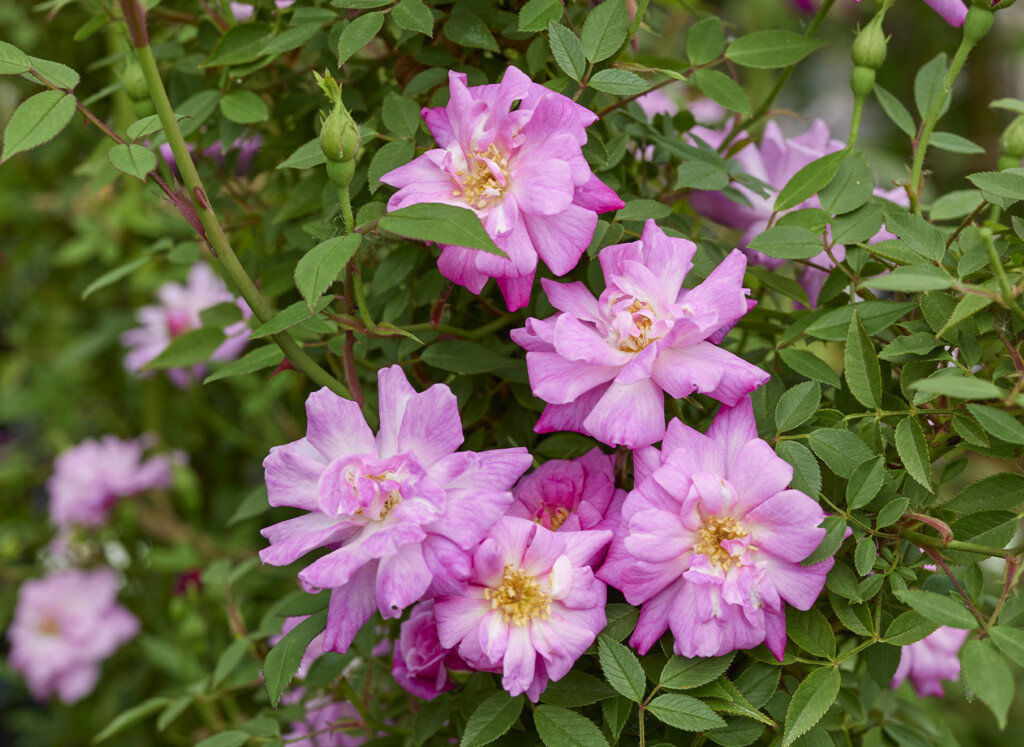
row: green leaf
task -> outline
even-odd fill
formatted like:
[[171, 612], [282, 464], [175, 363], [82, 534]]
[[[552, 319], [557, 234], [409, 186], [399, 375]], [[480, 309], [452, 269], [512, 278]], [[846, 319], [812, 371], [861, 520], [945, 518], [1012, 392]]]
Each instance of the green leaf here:
[[284, 360], [284, 354], [276, 345], [272, 344], [254, 350], [235, 360], [219, 368], [213, 373], [205, 378], [203, 383], [207, 384], [224, 378], [251, 373], [271, 367], [276, 367]]
[[665, 665], [658, 682], [663, 688], [675, 690], [684, 690], [699, 687], [715, 680], [727, 670], [735, 655], [731, 653], [725, 656], [705, 658], [700, 657], [690, 658], [679, 656], [672, 656]]
[[1009, 443], [1020, 445], [1024, 445], [1024, 426], [1015, 418], [1007, 412], [984, 405], [968, 404], [967, 408], [989, 434]]
[[952, 425], [955, 432], [962, 438], [969, 443], [978, 446], [989, 447], [991, 443], [986, 433], [974, 419], [961, 414], [957, 414], [953, 416]]
[[[945, 53], [940, 53], [922, 66], [915, 77], [914, 86], [914, 96], [917, 109], [922, 118], [927, 117], [932, 105], [942, 94], [943, 79], [946, 75], [947, 63], [947, 57]], [[939, 113], [939, 118], [947, 111], [950, 104], [950, 98], [947, 94]]]
[[13, 45], [6, 42], [0, 41], [0, 75], [17, 74], [28, 72], [32, 65], [29, 56]]
[[[835, 244], [851, 244], [864, 242], [873, 237], [882, 226], [884, 209], [879, 201], [869, 201], [868, 203], [849, 213], [835, 217], [832, 226], [832, 239]], [[874, 245], [871, 251], [876, 251]]]
[[607, 741], [597, 726], [590, 720], [578, 713], [559, 706], [543, 705], [536, 708], [533, 714], [535, 727], [540, 738], [546, 747], [607, 747]]
[[223, 343], [225, 336], [223, 330], [210, 327], [203, 327], [185, 333], [171, 341], [167, 348], [156, 357], [142, 367], [143, 371], [174, 368], [183, 368], [207, 361], [216, 349]]
[[130, 260], [104, 273], [89, 284], [82, 293], [81, 299], [84, 300], [97, 291], [113, 284], [126, 277], [148, 263], [152, 259], [151, 255], [145, 255]]
[[727, 723], [706, 704], [696, 698], [676, 693], [671, 693], [658, 696], [648, 705], [647, 710], [661, 721], [673, 727], [684, 731], [701, 732], [725, 727]]
[[843, 542], [847, 526], [846, 520], [838, 516], [826, 516], [820, 525], [825, 528], [826, 533], [819, 545], [811, 555], [800, 562], [803, 567], [809, 567], [834, 556], [836, 552]]
[[968, 175], [967, 179], [985, 193], [1002, 198], [1016, 200], [1024, 200], [1024, 176], [1019, 169], [1009, 169], [1004, 171], [994, 172], [985, 172]]
[[606, 59], [616, 52], [625, 40], [630, 21], [626, 8], [625, 0], [606, 0], [588, 13], [580, 37], [587, 60], [594, 64]]
[[696, 23], [688, 30], [686, 38], [686, 56], [693, 65], [704, 65], [717, 59], [725, 52], [725, 38], [720, 19], [714, 16], [710, 16]]
[[17, 153], [28, 151], [53, 139], [70, 123], [76, 110], [76, 100], [74, 96], [61, 91], [49, 90], [37, 94], [23, 101], [10, 117], [3, 138], [3, 147], [0, 156], [0, 163], [5, 162]]
[[199, 314], [202, 326], [207, 327], [225, 328], [242, 320], [242, 312], [236, 302], [230, 301], [226, 301], [203, 309]]
[[148, 148], [134, 144], [115, 144], [108, 153], [108, 158], [113, 166], [123, 173], [145, 182], [147, 175], [157, 168], [157, 159], [154, 153]]
[[193, 132], [209, 118], [218, 107], [218, 103], [221, 95], [218, 90], [204, 90], [190, 97], [176, 107], [176, 117], [181, 120], [180, 129], [183, 136], [187, 136]]
[[393, 211], [381, 217], [378, 224], [380, 228], [395, 234], [418, 240], [482, 250], [506, 258], [506, 254], [494, 244], [475, 213], [471, 209], [436, 203], [420, 203]]
[[639, 661], [634, 653], [625, 646], [609, 638], [605, 635], [599, 635], [598, 640], [598, 645], [600, 664], [606, 680], [617, 691], [634, 702], [641, 703], [646, 689], [646, 679]]
[[777, 403], [775, 413], [777, 432], [782, 433], [795, 429], [809, 420], [817, 410], [820, 402], [820, 387], [817, 382], [810, 381], [798, 384], [784, 393]]
[[346, 26], [339, 37], [337, 49], [339, 68], [353, 55], [372, 41], [383, 26], [384, 20], [384, 14], [378, 11], [359, 16]]
[[446, 696], [436, 698], [423, 704], [414, 717], [413, 726], [414, 746], [420, 747], [428, 741], [444, 724], [450, 716], [451, 710], [451, 699]]
[[391, 5], [394, 0], [331, 0], [331, 5], [341, 8], [362, 10], [367, 9], [371, 9]]
[[947, 289], [953, 286], [954, 279], [941, 268], [931, 265], [913, 265], [900, 267], [886, 274], [865, 280], [861, 283], [867, 287], [876, 289], [911, 293]]
[[978, 629], [978, 621], [966, 608], [962, 603], [941, 594], [915, 589], [894, 592], [898, 598], [924, 617], [938, 624], [961, 629]]
[[887, 643], [898, 646], [905, 646], [923, 639], [932, 633], [938, 628], [938, 624], [929, 620], [916, 611], [911, 610], [900, 615], [891, 622], [885, 633], [884, 639]]
[[550, 683], [541, 695], [542, 700], [546, 703], [569, 708], [579, 708], [609, 698], [616, 697], [615, 691], [602, 681], [591, 675], [571, 669], [562, 679]]
[[605, 724], [613, 744], [617, 743], [622, 731], [632, 712], [633, 703], [627, 699], [617, 695], [613, 698], [601, 702]]
[[168, 705], [156, 720], [156, 731], [161, 733], [167, 729], [195, 700], [195, 695], [190, 694], [178, 698]]
[[551, 51], [560, 69], [567, 75], [578, 83], [581, 82], [586, 69], [586, 62], [584, 50], [578, 38], [567, 28], [552, 20], [547, 26]]
[[884, 301], [866, 301], [855, 304], [848, 304], [829, 310], [814, 312], [815, 320], [806, 326], [805, 332], [821, 340], [842, 341], [846, 339], [851, 319], [856, 310], [869, 336], [877, 334], [910, 311], [917, 308], [918, 304], [913, 302], [903, 303]]
[[910, 476], [919, 484], [927, 489], [930, 493], [934, 493], [931, 471], [931, 460], [926, 440], [922, 428], [915, 418], [911, 416], [903, 419], [897, 426], [895, 441], [898, 453]]
[[779, 441], [776, 446], [778, 455], [790, 464], [794, 469], [793, 478], [791, 484], [792, 489], [800, 491], [811, 497], [816, 497], [821, 489], [822, 485], [821, 471], [817, 461], [811, 451], [800, 442], [791, 441]]
[[968, 139], [950, 132], [933, 132], [929, 144], [933, 147], [950, 152], [975, 155], [982, 154], [986, 152], [984, 148]]
[[393, 133], [401, 137], [411, 137], [415, 135], [422, 120], [420, 112], [420, 106], [412, 99], [392, 91], [388, 93], [383, 102], [382, 119], [385, 127]]
[[789, 638], [801, 648], [814, 656], [830, 659], [834, 659], [836, 654], [836, 644], [834, 635], [829, 623], [822, 613], [814, 608], [807, 611], [800, 611], [792, 607], [786, 607], [786, 632]]
[[971, 189], [967, 190], [956, 190], [942, 195], [935, 200], [928, 209], [931, 220], [936, 221], [959, 219], [967, 216], [982, 204], [983, 198], [977, 190]]
[[345, 236], [332, 238], [314, 247], [299, 260], [294, 272], [294, 278], [297, 289], [305, 300], [308, 309], [311, 313], [316, 304], [354, 255], [360, 246], [362, 234], [350, 234]]
[[875, 458], [864, 461], [855, 468], [849, 479], [846, 495], [847, 505], [850, 510], [861, 508], [871, 502], [881, 489], [884, 483], [885, 465], [883, 456], [879, 455]]
[[645, 221], [649, 219], [663, 219], [672, 213], [672, 208], [654, 200], [646, 199], [639, 199], [627, 202], [624, 207], [616, 213], [615, 220], [619, 222], [628, 221]]
[[407, 140], [400, 140], [387, 143], [376, 152], [368, 170], [368, 177], [371, 193], [375, 193], [382, 185], [381, 178], [393, 170], [411, 161], [415, 155], [415, 144]]
[[272, 335], [302, 323], [314, 317], [334, 300], [328, 297], [321, 298], [311, 314], [304, 301], [295, 302], [258, 327], [250, 333], [250, 339], [258, 339]]
[[822, 253], [824, 249], [820, 236], [811, 230], [801, 226], [789, 225], [771, 227], [754, 238], [749, 244], [750, 248], [764, 253], [772, 257], [780, 259], [808, 259]]
[[842, 161], [834, 177], [820, 192], [819, 197], [823, 209], [836, 215], [850, 212], [862, 206], [871, 198], [874, 186], [874, 179], [864, 151], [857, 151]]
[[798, 738], [815, 726], [836, 699], [840, 689], [841, 679], [838, 669], [833, 667], [822, 667], [813, 671], [801, 682], [789, 703], [786, 714], [785, 727], [782, 743], [782, 747], [789, 747]]
[[990, 476], [969, 485], [943, 506], [962, 515], [985, 510], [999, 509], [1017, 511], [1024, 502], [1024, 475], [1007, 472]]
[[325, 629], [327, 622], [327, 610], [321, 610], [300, 623], [275, 644], [266, 657], [262, 671], [267, 692], [272, 706], [276, 708], [283, 692], [294, 676], [311, 641]]
[[195, 747], [241, 747], [246, 744], [249, 740], [250, 735], [246, 732], [238, 730], [230, 730], [203, 739], [195, 744]]
[[883, 109], [892, 121], [906, 134], [912, 138], [916, 136], [916, 128], [912, 115], [898, 99], [879, 85], [875, 83], [874, 90], [875, 95]]
[[886, 212], [886, 225], [887, 229], [901, 238], [910, 249], [923, 256], [936, 262], [941, 261], [946, 251], [944, 238], [942, 232], [919, 216], [906, 212], [893, 210]]
[[1016, 662], [1019, 666], [1024, 666], [1024, 631], [1007, 626], [997, 626], [989, 628], [989, 636], [1004, 655]]
[[433, 37], [433, 16], [429, 8], [420, 0], [402, 0], [392, 9], [391, 16], [400, 27], [407, 30], [421, 33], [429, 37]]
[[825, 40], [785, 30], [764, 30], [745, 35], [732, 42], [726, 52], [726, 58], [735, 63], [748, 67], [766, 69], [787, 67], [798, 62], [816, 50], [827, 44]]
[[685, 188], [707, 190], [720, 190], [728, 187], [730, 180], [729, 174], [723, 163], [719, 164], [694, 158], [683, 162], [678, 168], [677, 175], [676, 189]]
[[747, 116], [751, 114], [749, 100], [743, 88], [727, 75], [717, 70], [709, 69], [699, 69], [694, 72], [693, 81], [701, 91], [719, 105], [727, 109]]
[[496, 740], [509, 730], [518, 718], [524, 704], [524, 699], [521, 694], [513, 698], [503, 691], [498, 691], [490, 696], [480, 704], [469, 718], [459, 747], [480, 747]]
[[808, 438], [808, 444], [817, 456], [834, 472], [839, 476], [848, 479], [860, 463], [875, 456], [863, 441], [854, 434], [848, 431], [830, 428], [820, 428], [811, 432]]
[[876, 528], [880, 529], [892, 525], [902, 517], [906, 511], [909, 505], [909, 501], [906, 497], [898, 496], [890, 501], [880, 510], [876, 519]]
[[856, 309], [851, 318], [846, 340], [844, 360], [844, 375], [851, 392], [861, 404], [870, 409], [877, 409], [881, 404], [882, 382], [880, 367], [876, 353], [870, 338], [861, 322]]
[[516, 364], [513, 359], [507, 358], [478, 343], [464, 340], [442, 340], [431, 345], [423, 352], [422, 359], [425, 363], [442, 370], [469, 375], [489, 372], [504, 369]]
[[326, 157], [321, 147], [319, 138], [314, 138], [298, 148], [284, 161], [275, 168], [280, 169], [289, 168], [304, 169], [311, 168], [326, 162]]
[[246, 23], [231, 27], [219, 40], [213, 51], [204, 64], [206, 67], [230, 65], [240, 65], [252, 62], [260, 57], [272, 34], [272, 27], [265, 23]]
[[248, 652], [251, 643], [248, 638], [240, 638], [235, 640], [224, 649], [218, 660], [211, 678], [210, 687], [214, 690], [218, 689], [224, 681], [238, 666]]
[[777, 351], [783, 362], [798, 373], [808, 378], [836, 388], [841, 386], [840, 379], [828, 364], [809, 351], [790, 348], [784, 348]]
[[634, 73], [623, 70], [609, 68], [598, 72], [589, 79], [588, 86], [597, 90], [614, 95], [633, 95], [645, 92], [652, 87], [649, 83]]
[[249, 124], [266, 121], [269, 117], [269, 110], [263, 99], [254, 92], [247, 90], [235, 90], [220, 99], [219, 106], [224, 117], [230, 121], [241, 124]]
[[960, 653], [963, 677], [967, 684], [974, 692], [993, 712], [1001, 730], [1006, 727], [1008, 711], [1014, 697], [1014, 679], [1009, 667], [997, 649], [989, 641], [973, 639], [967, 641]]
[[320, 31], [322, 27], [319, 22], [313, 22], [302, 24], [286, 30], [271, 39], [260, 51], [260, 56], [275, 55], [301, 47]]
[[458, 11], [453, 13], [444, 27], [444, 34], [446, 38], [455, 43], [464, 47], [483, 49], [494, 52], [499, 52], [499, 47], [491, 31], [481, 18], [473, 13]]
[[[33, 70], [41, 74], [46, 80], [60, 88], [70, 91], [76, 87], [80, 81], [79, 73], [66, 65], [56, 62], [29, 56]], [[37, 82], [36, 76], [26, 75], [27, 79]]]
[[942, 376], [935, 376], [909, 384], [912, 390], [969, 400], [974, 399], [985, 399], [1002, 398], [1006, 393], [993, 383], [972, 376], [952, 375], [944, 375]]
[[113, 718], [92, 740], [92, 744], [98, 744], [151, 716], [169, 704], [173, 699], [163, 696], [150, 698], [135, 706], [123, 711]]
[[859, 576], [866, 576], [872, 569], [875, 561], [878, 555], [874, 541], [869, 537], [865, 537], [860, 540], [855, 549], [854, 558], [855, 568]]
[[518, 17], [518, 29], [523, 32], [537, 32], [545, 30], [549, 22], [556, 21], [562, 17], [563, 7], [559, 0], [530, 0], [520, 9]]
[[794, 279], [785, 275], [772, 270], [762, 265], [749, 265], [746, 271], [758, 279], [764, 285], [781, 293], [785, 296], [794, 299], [807, 307], [811, 304], [803, 287]]

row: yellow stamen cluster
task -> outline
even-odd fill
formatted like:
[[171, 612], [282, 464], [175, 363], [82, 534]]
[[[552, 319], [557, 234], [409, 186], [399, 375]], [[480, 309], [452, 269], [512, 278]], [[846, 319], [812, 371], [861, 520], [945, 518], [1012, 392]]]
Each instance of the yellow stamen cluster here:
[[395, 489], [390, 492], [385, 502], [381, 508], [380, 515], [381, 520], [385, 519], [391, 512], [402, 500], [399, 490]]
[[693, 546], [693, 552], [705, 555], [711, 563], [725, 570], [738, 563], [738, 559], [733, 556], [720, 544], [724, 541], [742, 538], [750, 534], [737, 521], [734, 517], [724, 517], [712, 516], [706, 520], [700, 531], [701, 540]]
[[505, 622], [511, 622], [517, 626], [525, 626], [534, 616], [544, 620], [549, 619], [551, 598], [542, 591], [536, 579], [523, 571], [514, 569], [511, 565], [506, 565], [502, 582], [496, 589], [484, 589], [484, 598], [491, 601], [491, 609], [500, 610]]
[[[548, 506], [543, 509], [550, 517], [550, 527], [551, 531], [557, 531], [571, 513], [566, 507], [555, 508]], [[543, 525], [542, 517], [536, 517], [535, 522]]]
[[644, 301], [635, 301], [626, 309], [634, 315], [633, 320], [641, 334], [631, 336], [619, 345], [619, 349], [625, 352], [638, 353], [648, 346], [653, 340], [649, 338], [649, 332], [652, 326], [652, 321], [647, 315], [639, 314], [642, 310], [651, 310], [650, 305]]
[[[468, 168], [468, 173], [463, 171], [455, 172], [459, 178], [451, 196], [461, 198], [472, 207], [483, 208], [493, 199], [501, 194], [507, 186], [508, 176], [507, 160], [492, 142], [487, 151], [474, 158]], [[483, 159], [492, 161], [497, 164], [506, 184], [501, 184]]]
[[56, 617], [48, 615], [41, 620], [38, 626], [38, 630], [42, 635], [55, 636], [60, 634], [60, 624]]

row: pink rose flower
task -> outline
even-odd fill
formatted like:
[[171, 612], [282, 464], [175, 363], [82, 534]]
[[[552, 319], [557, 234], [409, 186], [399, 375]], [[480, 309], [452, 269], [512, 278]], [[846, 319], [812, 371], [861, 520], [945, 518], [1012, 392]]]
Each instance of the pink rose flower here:
[[171, 483], [171, 464], [184, 457], [153, 456], [143, 460], [144, 450], [152, 444], [153, 438], [144, 436], [134, 440], [123, 440], [110, 434], [99, 439], [88, 439], [60, 454], [54, 462], [54, 472], [47, 483], [50, 519], [56, 526], [65, 528], [72, 524], [99, 527], [105, 524], [111, 509], [119, 499], [148, 490], [169, 487]]
[[559, 284], [545, 279], [541, 282], [551, 304], [561, 312], [545, 320], [527, 319], [526, 327], [511, 331], [512, 339], [526, 349], [529, 378], [533, 394], [548, 403], [534, 430], [540, 433], [568, 430], [585, 433], [608, 445], [645, 446], [660, 441], [665, 431], [664, 393], [679, 399], [698, 391], [731, 405], [769, 379], [769, 374], [718, 346], [730, 328], [754, 305], [742, 283], [747, 260], [735, 249], [704, 282], [691, 290], [681, 287], [697, 247], [690, 241], [666, 236], [652, 221], [646, 222], [641, 241], [607, 247], [598, 254], [607, 287], [596, 300], [583, 283]]
[[448, 673], [449, 669], [469, 669], [456, 652], [443, 648], [440, 643], [433, 601], [425, 601], [414, 605], [409, 618], [401, 624], [400, 635], [394, 644], [392, 673], [397, 683], [407, 691], [419, 697], [430, 700], [456, 686]]
[[[255, 7], [252, 3], [236, 2], [230, 2], [229, 7], [236, 20], [240, 23], [244, 23], [252, 19], [255, 12]], [[280, 11], [288, 8], [294, 4], [295, 0], [275, 0], [275, 5]]]
[[750, 398], [745, 398], [735, 407], [722, 407], [705, 436], [674, 419], [669, 426], [660, 452], [652, 446], [634, 452], [635, 488], [626, 498], [621, 523], [598, 578], [621, 590], [632, 605], [644, 605], [630, 643], [644, 654], [671, 627], [675, 653], [689, 657], [717, 656], [763, 643], [781, 661], [786, 641], [784, 603], [805, 611], [817, 600], [833, 562], [831, 558], [806, 568], [799, 564], [818, 547], [826, 531], [818, 526], [826, 516], [816, 502], [797, 490], [787, 490], [794, 470], [757, 436]]
[[958, 653], [971, 631], [942, 626], [925, 638], [912, 644], [902, 647], [900, 662], [891, 682], [891, 687], [898, 688], [908, 677], [918, 695], [922, 697], [932, 695], [943, 698], [942, 681], [958, 681], [961, 667]]
[[72, 569], [62, 570], [40, 579], [26, 581], [20, 589], [12, 623], [7, 633], [10, 647], [9, 661], [13, 669], [22, 673], [33, 696], [39, 700], [46, 700], [55, 694], [64, 702], [69, 704], [79, 701], [90, 693], [98, 681], [101, 663], [139, 632], [138, 620], [126, 609], [117, 603], [117, 576], [111, 569], [102, 568], [91, 571]]
[[490, 276], [495, 278], [510, 311], [527, 304], [539, 256], [557, 277], [573, 269], [592, 239], [599, 213], [624, 207], [623, 201], [593, 174], [580, 149], [588, 139], [584, 128], [598, 119], [594, 113], [563, 96], [533, 82], [516, 67], [508, 67], [500, 84], [468, 87], [465, 74], [449, 73], [451, 97], [448, 106], [422, 110], [422, 116], [439, 146], [381, 177], [382, 182], [400, 189], [388, 200], [389, 211], [424, 202], [454, 205], [475, 211], [495, 244], [508, 255], [507, 259], [487, 252], [443, 244], [438, 270], [447, 278], [479, 295]]
[[375, 438], [356, 403], [341, 398], [325, 388], [308, 396], [306, 438], [273, 448], [264, 462], [270, 504], [300, 508], [306, 513], [263, 530], [271, 545], [259, 553], [264, 563], [285, 566], [319, 547], [330, 551], [299, 572], [299, 579], [307, 589], [332, 589], [324, 648], [344, 652], [377, 608], [385, 618], [396, 618], [412, 603], [442, 593], [459, 593], [470, 578], [470, 553], [513, 502], [509, 489], [533, 461], [525, 448], [456, 453], [463, 440], [457, 402], [448, 387], [438, 384], [419, 394], [410, 386], [400, 365], [379, 370], [380, 430]]
[[[967, 7], [962, 0], [923, 0], [926, 4], [938, 13], [946, 22], [955, 27], [961, 27], [966, 19]], [[791, 0], [792, 4], [799, 10], [806, 12], [814, 12], [818, 3], [814, 0]], [[993, 0], [993, 5], [999, 0]]]
[[[224, 328], [226, 338], [209, 359], [217, 361], [228, 361], [237, 357], [248, 341], [249, 329], [246, 321], [252, 312], [242, 299], [236, 297], [229, 291], [221, 278], [204, 262], [198, 262], [191, 267], [186, 285], [173, 282], [164, 283], [157, 292], [158, 304], [142, 307], [136, 313], [136, 319], [142, 326], [126, 331], [121, 337], [122, 344], [129, 348], [124, 364], [128, 370], [146, 377], [149, 372], [140, 372], [141, 368], [162, 353], [175, 338], [202, 327], [201, 312], [222, 303], [234, 303], [240, 308], [243, 319]], [[167, 370], [168, 377], [180, 388], [202, 378], [206, 370], [205, 364], [199, 364], [188, 369], [180, 368]]]
[[[246, 176], [252, 168], [255, 157], [263, 142], [262, 136], [255, 135], [247, 138], [240, 137], [234, 141], [228, 151], [237, 150], [238, 154], [234, 170], [234, 176]], [[202, 157], [214, 161], [221, 169], [225, 166], [227, 155], [224, 151], [222, 143], [218, 140], [202, 151]], [[163, 143], [158, 148], [160, 155], [177, 178], [182, 177], [169, 143]], [[196, 149], [192, 143], [186, 143], [188, 151], [193, 157]]]
[[446, 648], [458, 647], [458, 655], [476, 670], [502, 672], [502, 687], [514, 696], [524, 692], [535, 703], [549, 681], [563, 678], [608, 622], [605, 615], [606, 585], [596, 580], [587, 560], [602, 549], [612, 537], [609, 531], [552, 532], [536, 523], [507, 516], [497, 523], [474, 554], [472, 576], [465, 595], [438, 597], [434, 608], [441, 645]]
[[324, 695], [309, 700], [305, 705], [304, 721], [292, 722], [290, 731], [283, 735], [290, 747], [359, 747], [370, 741], [371, 737], [356, 709], [351, 703], [334, 701], [330, 696]]

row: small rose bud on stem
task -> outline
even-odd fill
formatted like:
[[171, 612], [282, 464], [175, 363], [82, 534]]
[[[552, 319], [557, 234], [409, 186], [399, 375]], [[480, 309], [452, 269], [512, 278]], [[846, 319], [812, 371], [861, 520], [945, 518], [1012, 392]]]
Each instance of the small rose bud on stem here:
[[1011, 168], [1020, 167], [1024, 156], [1024, 115], [1020, 115], [1013, 120], [1000, 135], [999, 141], [1000, 155], [997, 167], [1001, 170]]
[[338, 187], [346, 190], [353, 176], [359, 149], [359, 129], [342, 102], [341, 93], [341, 85], [325, 70], [324, 76], [313, 73], [317, 83], [331, 103], [331, 110], [327, 117], [322, 119], [322, 127], [320, 137], [321, 147], [328, 161], [327, 166], [329, 178]]

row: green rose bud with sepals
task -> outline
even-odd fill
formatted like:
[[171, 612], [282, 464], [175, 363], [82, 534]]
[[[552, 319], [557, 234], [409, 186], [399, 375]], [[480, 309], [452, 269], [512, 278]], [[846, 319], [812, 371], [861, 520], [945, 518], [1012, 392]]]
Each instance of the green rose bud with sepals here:
[[888, 39], [881, 28], [884, 12], [879, 12], [858, 34], [852, 46], [851, 55], [855, 65], [875, 70], [881, 66], [886, 57]]
[[994, 11], [1007, 8], [1014, 4], [1017, 0], [974, 0], [974, 4], [985, 9]]
[[1004, 130], [1000, 136], [999, 141], [1000, 157], [998, 163], [998, 169], [1019, 167], [1024, 156], [1024, 114], [1015, 118]]
[[331, 110], [327, 117], [323, 119], [320, 137], [320, 142], [322, 150], [328, 160], [327, 171], [333, 183], [347, 185], [351, 180], [359, 150], [359, 128], [342, 102], [340, 84], [326, 71], [323, 77], [314, 72], [315, 79], [331, 103]]
[[971, 6], [968, 11], [963, 28], [964, 39], [972, 44], [977, 44], [988, 32], [993, 24], [995, 11], [990, 3], [982, 2]]

